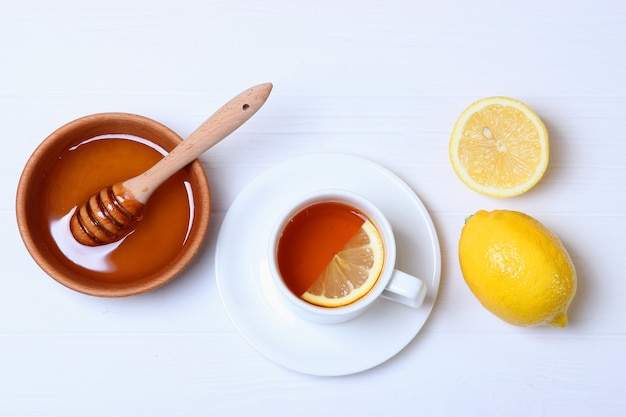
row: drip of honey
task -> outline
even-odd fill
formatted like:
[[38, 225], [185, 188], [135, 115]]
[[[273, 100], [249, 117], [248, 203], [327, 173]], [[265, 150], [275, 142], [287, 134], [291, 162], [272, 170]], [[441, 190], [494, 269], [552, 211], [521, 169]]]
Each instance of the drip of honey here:
[[277, 256], [278, 267], [284, 282], [295, 295], [300, 296], [307, 290], [324, 270], [332, 259], [361, 228], [366, 219], [365, 215], [349, 205], [336, 202], [322, 202], [310, 206], [302, 210], [290, 219], [284, 228], [278, 241]]
[[163, 183], [154, 193], [145, 208], [142, 220], [136, 223], [132, 232], [120, 241], [97, 247], [90, 247], [79, 244], [73, 237], [69, 228], [69, 219], [78, 206], [84, 204], [91, 195], [106, 187], [133, 177], [143, 172], [160, 160], [166, 152], [154, 143], [134, 136], [124, 135], [103, 135], [82, 142], [59, 155], [58, 161], [46, 174], [43, 180], [47, 182], [39, 201], [48, 234], [44, 233], [43, 237], [61, 261], [85, 277], [104, 282], [117, 282], [141, 279], [159, 271], [176, 257], [187, 240], [193, 219], [193, 198], [190, 182], [190, 176], [186, 169], [181, 170]]

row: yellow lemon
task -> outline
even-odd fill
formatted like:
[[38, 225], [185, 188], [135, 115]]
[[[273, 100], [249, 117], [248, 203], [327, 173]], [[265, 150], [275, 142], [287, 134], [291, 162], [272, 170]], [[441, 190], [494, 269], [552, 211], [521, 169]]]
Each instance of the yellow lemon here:
[[326, 307], [339, 307], [352, 303], [367, 294], [376, 283], [382, 271], [384, 260], [384, 252], [382, 240], [375, 226], [368, 219], [359, 230], [333, 258], [326, 268], [302, 296], [302, 298], [310, 303]]
[[549, 143], [547, 129], [535, 112], [522, 102], [508, 97], [488, 97], [475, 102], [462, 112], [454, 126], [449, 143], [449, 155], [454, 170], [463, 183], [473, 190], [492, 197], [512, 197], [526, 192], [540, 180], [547, 168], [549, 157]]
[[506, 322], [520, 326], [531, 326], [543, 324], [564, 327], [567, 323], [567, 310], [576, 292], [577, 284], [576, 272], [570, 256], [556, 235], [535, 219], [523, 213], [505, 210], [496, 210], [491, 212], [479, 211], [467, 219], [462, 231], [459, 243], [459, 259], [463, 276], [470, 289], [485, 308]]

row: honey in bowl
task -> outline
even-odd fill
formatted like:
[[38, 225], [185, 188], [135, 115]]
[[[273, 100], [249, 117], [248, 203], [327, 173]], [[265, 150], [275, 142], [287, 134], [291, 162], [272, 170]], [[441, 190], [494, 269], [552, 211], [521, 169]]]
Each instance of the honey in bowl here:
[[100, 296], [127, 296], [149, 291], [169, 281], [186, 267], [198, 250], [206, 233], [209, 219], [209, 189], [203, 167], [197, 160], [172, 176], [155, 191], [145, 208], [142, 219], [133, 226], [133, 231], [123, 239], [111, 244], [94, 247], [82, 245], [75, 240], [69, 228], [69, 220], [75, 209], [82, 204], [95, 192], [110, 185], [133, 177], [152, 166], [181, 141], [180, 137], [164, 126], [147, 118], [123, 113], [106, 113], [85, 117], [69, 123], [50, 135], [36, 150], [24, 169], [18, 188], [17, 203], [17, 215], [20, 232], [27, 248], [37, 263], [54, 279], [77, 291]]
[[183, 170], [171, 177], [155, 192], [145, 210], [142, 220], [136, 224], [132, 232], [124, 240], [99, 247], [88, 247], [76, 242], [69, 229], [68, 222], [77, 207], [84, 203], [94, 191], [135, 176], [146, 170], [163, 157], [166, 151], [144, 139], [128, 135], [104, 135], [83, 141], [62, 153], [48, 174], [48, 186], [41, 196], [42, 215], [49, 225], [50, 235], [59, 251], [59, 257], [78, 266], [82, 274], [95, 280], [112, 281], [123, 281], [151, 274], [164, 267], [181, 249], [185, 242], [192, 220], [193, 196], [190, 192], [189, 174]]

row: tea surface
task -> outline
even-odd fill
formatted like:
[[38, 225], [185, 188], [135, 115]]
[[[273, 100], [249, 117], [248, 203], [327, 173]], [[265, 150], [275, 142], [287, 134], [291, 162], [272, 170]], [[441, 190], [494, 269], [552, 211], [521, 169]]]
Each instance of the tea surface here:
[[301, 296], [311, 286], [324, 270], [333, 258], [360, 229], [367, 217], [356, 209], [345, 204], [334, 202], [322, 202], [310, 206], [297, 213], [286, 225], [280, 237], [277, 252], [277, 261], [280, 272], [287, 287], [297, 296]]

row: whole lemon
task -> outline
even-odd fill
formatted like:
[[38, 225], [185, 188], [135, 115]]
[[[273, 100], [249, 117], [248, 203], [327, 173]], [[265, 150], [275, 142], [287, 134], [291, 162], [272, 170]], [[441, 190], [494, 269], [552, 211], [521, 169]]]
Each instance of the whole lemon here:
[[570, 256], [556, 235], [534, 218], [520, 212], [504, 210], [479, 211], [466, 219], [459, 242], [459, 258], [462, 274], [468, 286], [484, 307], [506, 322], [520, 326], [531, 326], [543, 324], [564, 327], [567, 323], [567, 309], [576, 292], [577, 284], [576, 272]]

